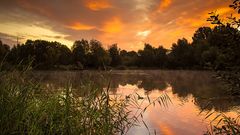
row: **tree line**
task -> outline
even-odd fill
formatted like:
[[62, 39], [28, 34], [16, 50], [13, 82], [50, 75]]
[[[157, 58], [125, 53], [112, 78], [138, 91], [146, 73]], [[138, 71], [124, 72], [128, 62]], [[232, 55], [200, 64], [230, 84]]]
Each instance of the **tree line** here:
[[4, 44], [0, 41], [0, 62], [5, 63], [2, 67], [10, 67], [16, 65], [27, 65], [30, 63], [33, 68], [38, 69], [52, 69], [64, 67], [67, 67], [71, 69], [87, 69], [124, 68], [149, 68], [172, 69], [203, 69], [210, 68], [224, 70], [231, 68], [239, 68], [240, 62], [240, 35], [239, 30], [228, 25], [219, 25], [213, 28], [204, 27], [199, 28], [193, 35], [191, 44], [184, 38], [180, 39], [175, 43], [173, 43], [171, 49], [167, 49], [162, 46], [156, 47], [146, 43], [142, 50], [132, 51], [121, 50], [116, 43], [106, 49], [101, 42], [93, 39], [89, 41], [84, 39], [75, 41], [71, 49], [64, 45], [58, 42], [52, 42], [41, 40], [27, 40], [25, 44], [17, 45], [11, 48], [8, 45]]

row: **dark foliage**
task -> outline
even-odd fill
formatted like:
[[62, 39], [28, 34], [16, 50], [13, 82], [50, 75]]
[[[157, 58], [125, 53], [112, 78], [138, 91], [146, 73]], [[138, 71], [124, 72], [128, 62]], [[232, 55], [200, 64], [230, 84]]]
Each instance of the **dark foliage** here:
[[111, 61], [110, 66], [116, 67], [117, 66], [121, 65], [122, 64], [122, 60], [120, 54], [120, 50], [117, 45], [118, 44], [114, 44], [111, 46], [110, 47], [108, 51], [111, 58]]
[[0, 61], [3, 61], [7, 55], [10, 51], [10, 47], [7, 45], [2, 43], [2, 41], [0, 41]]

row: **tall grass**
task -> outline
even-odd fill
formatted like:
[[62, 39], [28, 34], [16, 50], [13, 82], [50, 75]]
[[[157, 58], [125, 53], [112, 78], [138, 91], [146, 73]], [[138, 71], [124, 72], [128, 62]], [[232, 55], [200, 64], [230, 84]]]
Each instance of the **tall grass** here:
[[[204, 134], [207, 135], [239, 135], [240, 133], [240, 115], [235, 118], [227, 117], [225, 114], [221, 113], [217, 115], [211, 120], [210, 125], [210, 127], [206, 133]], [[207, 118], [214, 114], [214, 112], [208, 113], [207, 112], [206, 118]], [[214, 123], [216, 124], [211, 124]]]
[[[32, 134], [36, 135], [69, 134], [103, 135], [118, 134], [126, 134], [131, 127], [136, 125], [140, 122], [139, 118], [142, 118], [143, 114], [149, 106], [157, 102], [161, 105], [165, 105], [169, 100], [168, 96], [164, 95], [153, 101], [146, 97], [141, 97], [137, 94], [133, 94], [125, 97], [111, 96], [109, 93], [110, 82], [107, 89], [99, 87], [95, 87], [93, 82], [87, 83], [80, 88], [90, 91], [89, 93], [81, 97], [74, 95], [74, 89], [72, 89], [70, 81], [66, 87], [53, 92], [46, 91], [46, 89], [37, 82], [28, 78], [26, 74], [28, 68], [24, 71], [0, 72], [0, 131], [2, 135], [15, 134]], [[141, 104], [139, 104], [138, 100], [149, 100], [149, 105], [145, 108], [141, 108]], [[130, 110], [133, 107], [138, 108], [134, 111]]]

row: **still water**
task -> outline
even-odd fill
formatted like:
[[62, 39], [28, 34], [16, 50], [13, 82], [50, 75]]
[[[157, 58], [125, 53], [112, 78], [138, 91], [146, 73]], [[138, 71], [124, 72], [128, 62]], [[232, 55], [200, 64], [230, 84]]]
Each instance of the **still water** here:
[[[110, 80], [110, 90], [113, 95], [121, 95], [126, 96], [130, 94], [137, 93], [142, 97], [147, 98], [148, 95], [152, 101], [153, 100], [164, 94], [168, 95], [171, 101], [165, 106], [157, 104], [149, 107], [143, 115], [143, 119], [149, 128], [147, 129], [141, 121], [138, 126], [131, 128], [128, 133], [130, 135], [145, 135], [151, 133], [151, 134], [172, 135], [201, 135], [206, 131], [209, 126], [210, 121], [214, 118], [214, 115], [205, 120], [206, 113], [210, 111], [214, 111], [215, 116], [221, 112], [232, 117], [237, 116], [240, 110], [240, 99], [230, 99], [226, 96], [228, 88], [224, 83], [214, 78], [214, 73], [206, 71], [180, 71], [144, 70], [127, 70], [125, 71], [113, 71], [109, 72], [91, 71], [53, 71], [43, 72], [39, 71], [34, 73], [33, 77], [49, 89], [58, 89], [66, 86], [68, 82], [71, 82], [73, 87], [79, 95], [85, 92], [81, 91], [82, 83], [89, 80], [102, 87], [107, 87]], [[147, 99], [142, 106], [145, 107], [148, 103]]]

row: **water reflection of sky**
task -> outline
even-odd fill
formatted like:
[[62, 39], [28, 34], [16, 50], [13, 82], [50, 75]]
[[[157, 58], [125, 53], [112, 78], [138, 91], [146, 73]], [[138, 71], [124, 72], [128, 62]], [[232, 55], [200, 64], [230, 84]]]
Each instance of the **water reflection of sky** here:
[[[204, 113], [200, 114], [199, 113], [201, 110], [195, 103], [194, 97], [192, 95], [188, 95], [184, 100], [178, 97], [177, 94], [173, 94], [171, 85], [160, 91], [158, 90], [152, 90], [148, 96], [153, 100], [165, 93], [170, 97], [172, 103], [165, 107], [158, 105], [152, 106], [148, 108], [144, 115], [143, 119], [148, 126], [151, 134], [155, 134], [153, 133], [168, 135], [202, 135], [206, 130], [211, 118], [204, 120], [206, 116]], [[128, 95], [133, 93], [137, 93], [142, 96], [147, 95], [144, 89], [139, 88], [135, 85], [126, 84], [125, 86], [119, 85], [115, 94], [120, 95]], [[136, 134], [141, 135], [145, 135], [149, 133], [142, 122], [138, 127], [134, 127], [127, 133], [130, 135], [134, 135]], [[230, 116], [236, 116], [236, 113], [230, 112], [227, 114]], [[141, 105], [143, 109], [147, 104], [148, 106], [148, 102], [149, 101], [145, 100], [145, 104]], [[213, 118], [217, 115], [213, 115], [212, 118]]]
[[[144, 120], [149, 127], [151, 133], [154, 134], [155, 129], [157, 134], [172, 135], [200, 135], [205, 131], [210, 120], [204, 120], [206, 112], [210, 111], [223, 112], [231, 116], [236, 116], [236, 110], [239, 111], [240, 99], [232, 99], [226, 98], [227, 92], [227, 87], [221, 82], [213, 78], [213, 73], [205, 71], [156, 71], [114, 71], [110, 73], [92, 71], [76, 72], [39, 72], [34, 75], [37, 79], [41, 80], [42, 83], [54, 88], [63, 87], [65, 86], [66, 80], [71, 80], [74, 89], [76, 89], [78, 94], [84, 92], [81, 86], [89, 79], [97, 86], [106, 87], [110, 79], [111, 81], [111, 90], [114, 95], [128, 95], [133, 93], [137, 93], [146, 98], [147, 94], [152, 100], [166, 93], [170, 98], [173, 103], [165, 107], [158, 105], [149, 107], [144, 114]], [[144, 135], [149, 133], [142, 122], [139, 127], [132, 128], [128, 133], [131, 135]], [[148, 104], [147, 100], [143, 103], [143, 107]], [[204, 110], [205, 113], [199, 114], [200, 110]], [[213, 119], [217, 114], [210, 117], [209, 119]], [[210, 100], [212, 102], [206, 107]]]
[[[154, 129], [158, 134], [171, 135], [177, 135], [181, 134], [186, 135], [186, 134], [193, 135], [202, 134], [203, 132], [206, 128], [206, 124], [201, 120], [204, 118], [198, 115], [199, 111], [199, 110], [194, 104], [194, 99], [190, 96], [188, 97], [188, 101], [183, 101], [177, 97], [177, 95], [172, 93], [172, 88], [173, 87], [169, 86], [167, 88], [161, 91], [155, 90], [152, 91], [149, 95], [150, 99], [154, 99], [160, 96], [164, 93], [167, 93], [170, 98], [172, 102], [172, 103], [167, 106], [169, 107], [165, 107], [158, 105], [153, 106], [153, 105], [149, 108], [147, 110], [144, 114], [144, 120], [149, 127], [150, 131], [150, 132], [154, 134]], [[144, 89], [140, 89], [139, 90], [137, 86], [126, 84], [128, 85], [122, 86], [120, 85], [116, 93], [116, 94], [120, 94], [127, 95], [137, 92], [140, 95], [144, 97], [145, 93]], [[136, 127], [132, 128], [129, 132], [129, 134], [134, 134], [143, 135], [148, 134], [148, 131], [142, 123], [140, 127]], [[148, 104], [147, 99], [144, 105], [143, 103], [143, 107]]]

